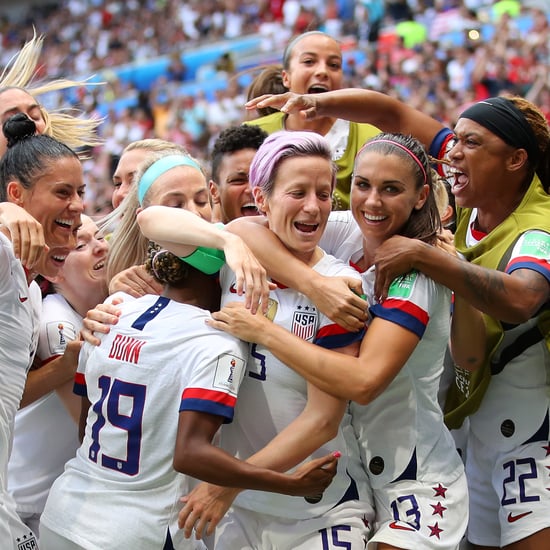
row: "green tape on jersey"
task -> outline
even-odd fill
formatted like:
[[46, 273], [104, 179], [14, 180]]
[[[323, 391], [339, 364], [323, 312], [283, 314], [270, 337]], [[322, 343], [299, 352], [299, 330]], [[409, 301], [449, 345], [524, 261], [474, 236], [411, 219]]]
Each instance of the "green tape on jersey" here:
[[415, 283], [418, 277], [418, 271], [412, 271], [395, 279], [390, 286], [388, 293], [388, 298], [409, 298], [413, 291]]

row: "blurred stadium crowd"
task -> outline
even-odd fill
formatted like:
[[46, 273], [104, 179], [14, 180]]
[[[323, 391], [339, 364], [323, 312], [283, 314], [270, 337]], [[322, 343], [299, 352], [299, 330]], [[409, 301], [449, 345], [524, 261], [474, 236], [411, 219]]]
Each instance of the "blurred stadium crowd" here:
[[[30, 8], [23, 16], [0, 15], [0, 71], [34, 33], [45, 34], [41, 65], [35, 79], [88, 78], [103, 84], [83, 87], [71, 94], [53, 94], [43, 99], [49, 109], [73, 107], [86, 116], [105, 117], [101, 129], [102, 145], [92, 150], [85, 164], [87, 183], [87, 212], [92, 215], [105, 214], [111, 209], [111, 173], [121, 151], [129, 142], [149, 137], [160, 137], [186, 146], [193, 155], [207, 162], [210, 145], [224, 127], [242, 122], [246, 116], [243, 106], [251, 79], [263, 65], [280, 62], [285, 44], [293, 35], [316, 28], [342, 40], [346, 86], [371, 88], [392, 95], [451, 126], [460, 111], [475, 100], [506, 93], [522, 95], [535, 102], [550, 119], [550, 1], [420, 0], [263, 0], [64, 0]], [[249, 43], [242, 42], [248, 37], [255, 38]]]

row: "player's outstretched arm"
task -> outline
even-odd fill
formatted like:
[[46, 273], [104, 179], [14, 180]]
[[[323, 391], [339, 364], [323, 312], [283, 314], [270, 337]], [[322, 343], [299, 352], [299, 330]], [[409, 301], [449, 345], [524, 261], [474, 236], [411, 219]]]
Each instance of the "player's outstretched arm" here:
[[340, 277], [327, 277], [320, 274], [292, 255], [283, 245], [276, 235], [265, 226], [263, 217], [242, 218], [232, 221], [228, 226], [228, 230], [239, 235], [247, 244], [266, 269], [270, 277], [302, 293], [312, 300], [321, 312], [348, 331], [356, 332], [363, 328], [367, 319], [367, 303], [360, 297], [362, 293], [361, 282], [356, 279]]
[[[262, 490], [297, 496], [316, 495], [323, 492], [330, 483], [336, 472], [337, 455], [328, 455], [309, 462], [291, 474], [286, 474], [263, 465], [261, 460], [255, 461], [253, 457], [247, 461], [238, 460], [211, 442], [222, 421], [221, 417], [194, 411], [184, 411], [180, 413], [174, 460], [174, 468], [183, 473], [221, 487], [217, 488], [202, 483], [193, 495], [189, 495], [184, 499], [186, 504], [179, 517], [180, 527], [184, 528], [187, 537], [191, 536], [193, 528], [199, 539], [207, 525], [209, 534], [224, 514], [239, 490], [234, 488]], [[273, 464], [283, 463], [274, 459]], [[299, 459], [303, 460], [309, 453]]]
[[307, 120], [325, 116], [335, 117], [361, 123], [369, 123], [386, 132], [409, 134], [417, 138], [428, 150], [438, 132], [445, 127], [441, 122], [395, 98], [380, 92], [358, 88], [349, 88], [326, 92], [322, 94], [298, 94], [291, 92], [282, 94], [261, 96], [246, 103], [245, 108], [250, 110], [258, 108], [273, 107], [289, 114], [298, 114]]

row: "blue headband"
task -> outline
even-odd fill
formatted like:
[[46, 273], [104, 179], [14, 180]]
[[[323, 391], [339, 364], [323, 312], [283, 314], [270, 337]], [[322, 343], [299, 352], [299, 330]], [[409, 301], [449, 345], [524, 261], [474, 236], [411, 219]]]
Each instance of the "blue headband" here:
[[144, 198], [153, 183], [162, 175], [173, 168], [180, 166], [189, 166], [196, 169], [202, 173], [200, 166], [190, 157], [183, 155], [168, 155], [154, 162], [143, 174], [138, 183], [138, 199], [141, 206]]

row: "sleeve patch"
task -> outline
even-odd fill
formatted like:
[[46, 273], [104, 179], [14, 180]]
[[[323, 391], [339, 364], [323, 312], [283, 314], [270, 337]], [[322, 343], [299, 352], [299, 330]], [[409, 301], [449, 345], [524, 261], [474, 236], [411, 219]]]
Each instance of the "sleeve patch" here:
[[77, 332], [74, 325], [67, 321], [56, 321], [47, 323], [46, 328], [47, 340], [49, 348], [50, 356], [57, 355], [61, 355], [64, 353], [67, 343], [75, 338]]
[[418, 271], [412, 271], [399, 277], [393, 281], [389, 288], [388, 293], [388, 298], [398, 298], [405, 299], [410, 298], [413, 292], [416, 281], [418, 277]]
[[215, 369], [213, 387], [228, 392], [233, 395], [237, 395], [240, 383], [244, 374], [246, 364], [244, 360], [234, 355], [228, 354], [224, 354], [218, 357]]
[[514, 256], [529, 256], [546, 259], [550, 258], [550, 234], [538, 231], [530, 231], [523, 236], [518, 244], [519, 244], [519, 248], [515, 252]]

